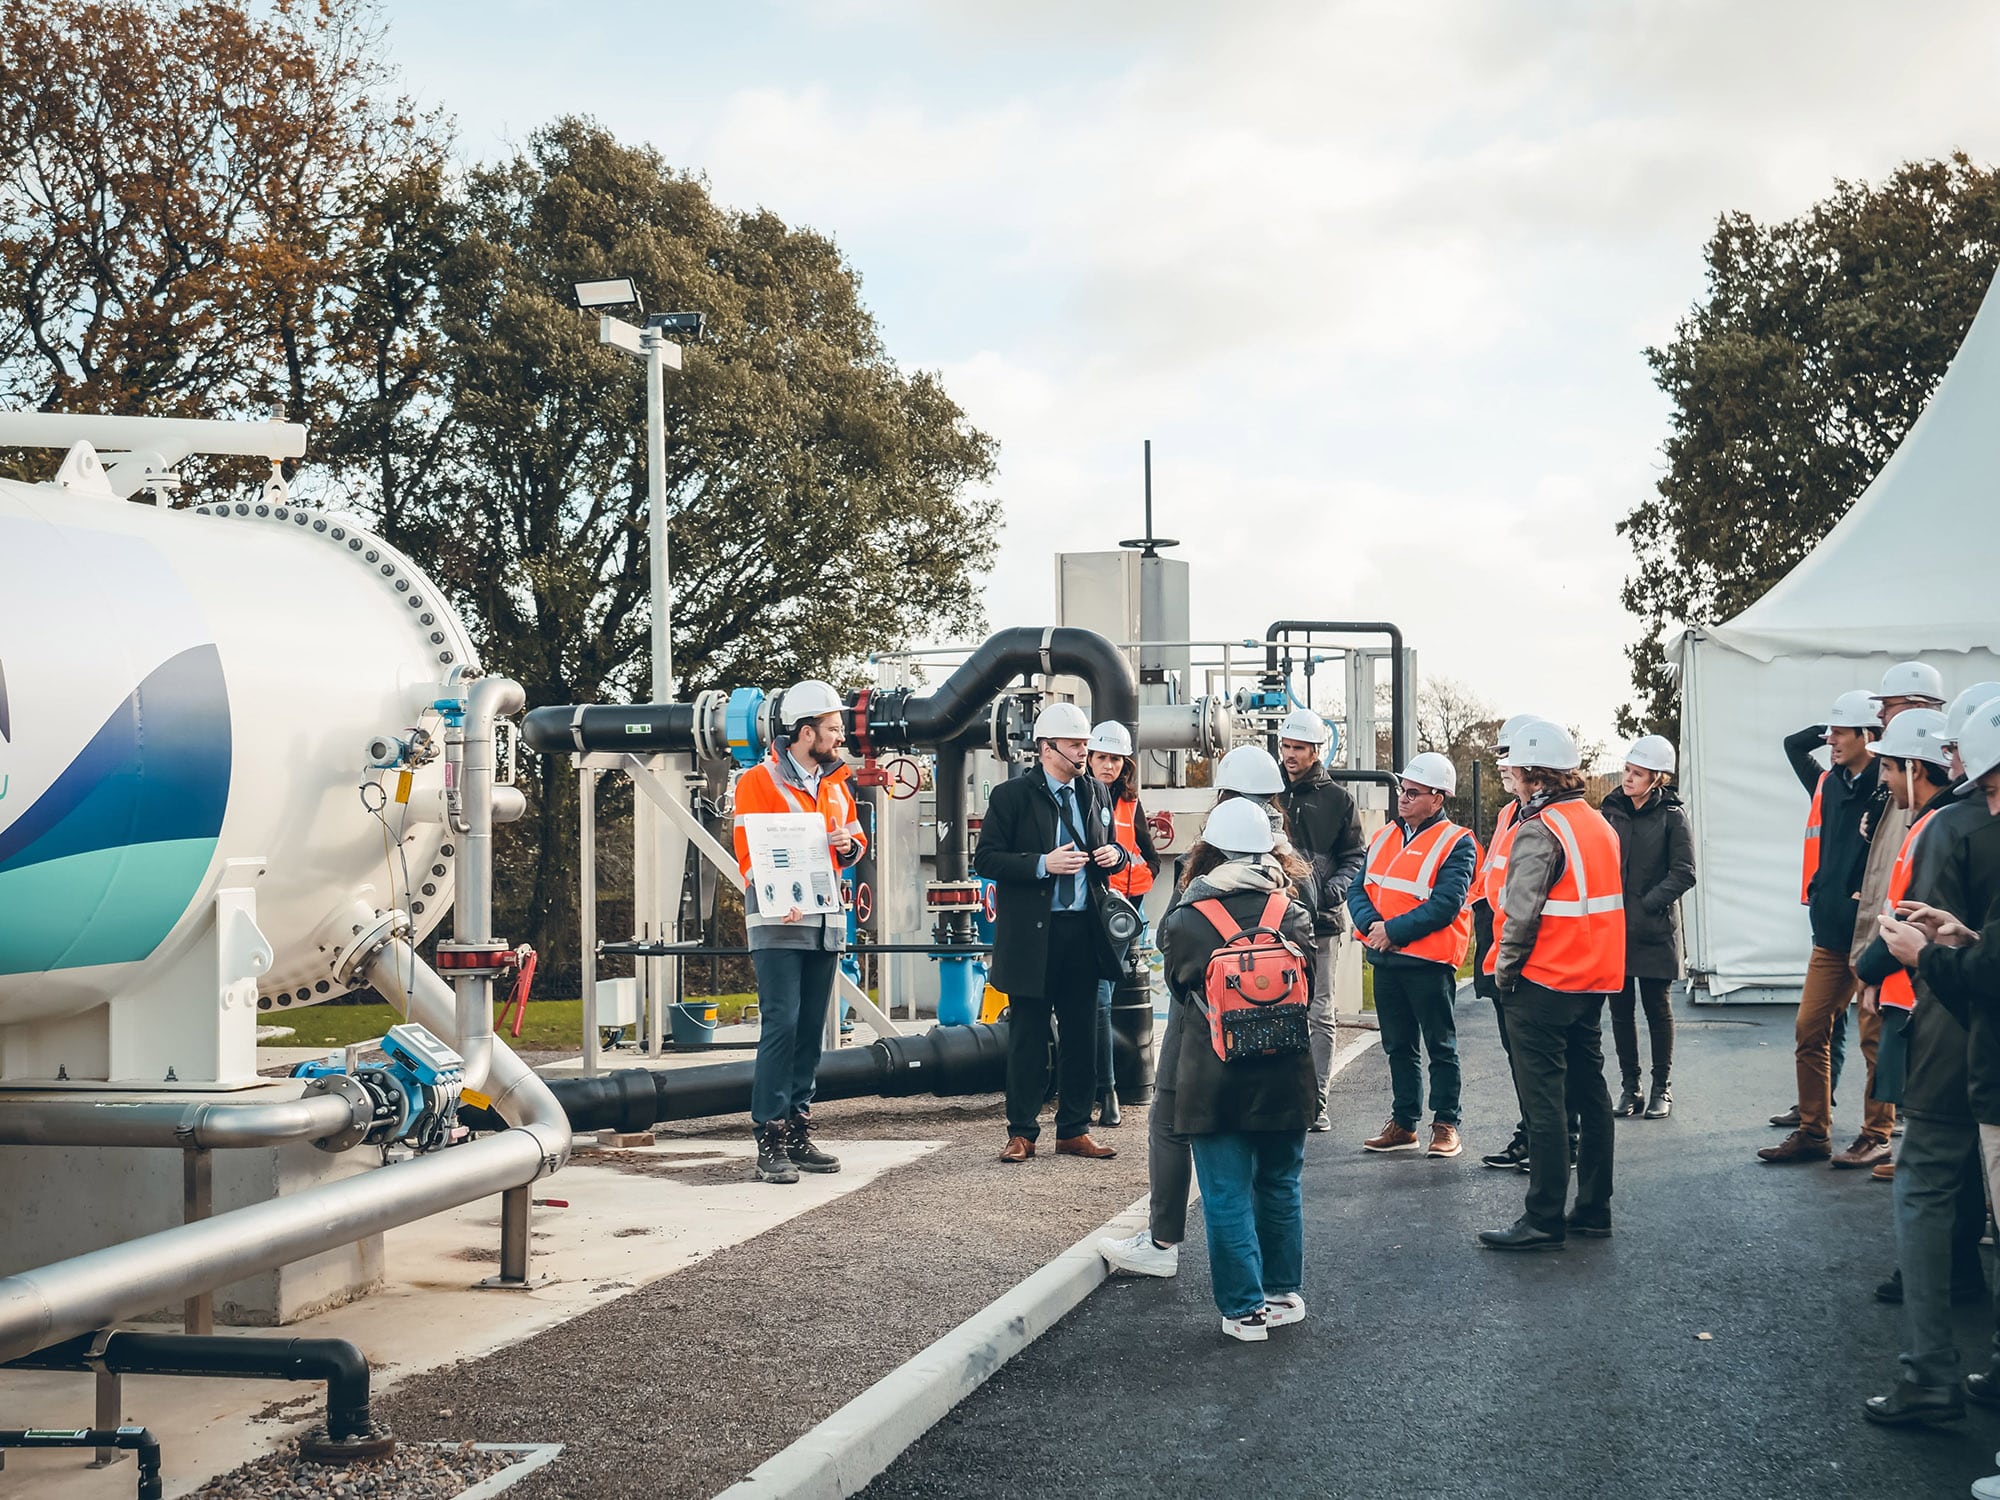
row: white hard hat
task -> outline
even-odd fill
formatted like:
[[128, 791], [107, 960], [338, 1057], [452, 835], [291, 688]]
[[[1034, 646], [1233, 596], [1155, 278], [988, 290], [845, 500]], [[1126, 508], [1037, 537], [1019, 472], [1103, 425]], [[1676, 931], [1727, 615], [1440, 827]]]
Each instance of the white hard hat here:
[[1948, 756], [1945, 748], [1947, 719], [1941, 711], [1925, 708], [1913, 708], [1898, 714], [1884, 730], [1882, 736], [1872, 747], [1874, 755], [1920, 759], [1939, 767], [1948, 767]]
[[2000, 766], [2000, 696], [1981, 705], [1968, 715], [1960, 731], [1958, 746], [1968, 783], [1973, 783]]
[[1925, 663], [1913, 661], [1893, 665], [1884, 675], [1880, 690], [1872, 696], [1878, 700], [1893, 698], [1912, 698], [1927, 699], [1938, 704], [1944, 703], [1944, 690], [1941, 676], [1937, 669]]
[[1085, 739], [1091, 734], [1091, 727], [1087, 718], [1076, 704], [1064, 700], [1047, 703], [1037, 714], [1032, 727], [1032, 737], [1036, 739]]
[[1560, 771], [1580, 768], [1580, 754], [1574, 739], [1566, 729], [1546, 719], [1531, 718], [1518, 728], [1510, 744], [1506, 765], [1515, 768], [1533, 768]]
[[1125, 725], [1117, 721], [1105, 721], [1092, 728], [1087, 747], [1089, 751], [1106, 753], [1129, 757], [1134, 753], [1130, 735]]
[[1456, 767], [1450, 759], [1436, 752], [1423, 752], [1413, 757], [1405, 768], [1399, 774], [1400, 778], [1452, 795], [1456, 789]]
[[1946, 712], [1947, 724], [1944, 740], [1947, 745], [1956, 744], [1961, 730], [1973, 711], [1984, 703], [2000, 697], [2000, 682], [1988, 682], [1976, 683], [1959, 693]]
[[1507, 719], [1501, 728], [1495, 742], [1495, 748], [1503, 752], [1511, 746], [1514, 735], [1525, 725], [1534, 720], [1537, 716], [1523, 713], [1513, 715]]
[[828, 683], [815, 679], [805, 679], [784, 690], [780, 703], [783, 727], [792, 728], [804, 721], [843, 711], [844, 705], [837, 691]]
[[1829, 728], [1842, 727], [1861, 729], [1879, 729], [1881, 725], [1876, 696], [1864, 690], [1856, 689], [1841, 694], [1836, 700], [1827, 722]]
[[1213, 782], [1215, 788], [1249, 796], [1272, 796], [1284, 791], [1283, 774], [1275, 759], [1261, 746], [1241, 745], [1224, 755], [1217, 767]]
[[1293, 710], [1279, 725], [1278, 734], [1280, 739], [1309, 744], [1319, 747], [1325, 746], [1329, 739], [1330, 733], [1327, 723], [1320, 715], [1310, 710], [1301, 708]]
[[1663, 736], [1650, 734], [1641, 737], [1632, 744], [1624, 758], [1625, 763], [1655, 772], [1672, 773], [1676, 767], [1676, 753], [1673, 744]]
[[1274, 849], [1274, 834], [1265, 807], [1243, 798], [1225, 800], [1210, 811], [1202, 831], [1201, 841], [1230, 854], [1263, 853]]

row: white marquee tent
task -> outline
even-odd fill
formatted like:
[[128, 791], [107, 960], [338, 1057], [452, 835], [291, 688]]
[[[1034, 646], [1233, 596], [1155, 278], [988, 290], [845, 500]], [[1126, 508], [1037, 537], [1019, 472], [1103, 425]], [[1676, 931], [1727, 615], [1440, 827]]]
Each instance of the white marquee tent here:
[[1788, 733], [1824, 719], [1837, 693], [1856, 687], [1876, 689], [1886, 668], [1902, 660], [1926, 660], [1942, 672], [1948, 696], [1979, 680], [2000, 680], [2000, 295], [1991, 287], [1960, 348], [1925, 410], [1881, 472], [1819, 546], [1754, 604], [1726, 623], [1689, 629], [1670, 649], [1681, 672], [1684, 783], [1696, 840], [1698, 884], [1685, 903], [1688, 970], [1713, 1000], [1790, 1000], [1803, 981], [1811, 940], [1799, 893], [1803, 827], [1809, 802], [1787, 762], [1780, 742]]

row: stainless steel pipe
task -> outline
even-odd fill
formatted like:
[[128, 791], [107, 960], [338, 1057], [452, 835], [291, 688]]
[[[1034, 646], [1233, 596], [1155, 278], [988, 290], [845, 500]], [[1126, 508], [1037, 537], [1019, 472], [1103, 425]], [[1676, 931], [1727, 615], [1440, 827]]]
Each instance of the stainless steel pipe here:
[[[469, 688], [460, 748], [463, 827], [459, 830], [454, 915], [454, 940], [476, 944], [493, 939], [492, 920], [496, 761], [495, 720], [519, 712], [525, 705], [524, 689], [512, 679], [494, 676], [477, 679]], [[448, 1031], [462, 1057], [465, 1087], [485, 1092], [496, 1045], [492, 1028], [493, 988], [489, 974], [455, 976], [455, 1021]]]
[[[562, 1108], [548, 1088], [502, 1044], [494, 1053], [495, 1106], [515, 1127], [475, 1142], [161, 1232], [0, 1280], [0, 1363], [250, 1276], [536, 1180], [560, 1168], [570, 1154], [571, 1132]], [[411, 1017], [444, 1035], [452, 1029], [451, 989], [400, 940], [385, 944], [368, 963], [366, 976], [393, 1000], [406, 996]]]
[[0, 1109], [0, 1145], [156, 1148], [216, 1150], [274, 1146], [295, 1140], [317, 1140], [338, 1135], [354, 1126], [354, 1105], [337, 1094], [326, 1093], [277, 1102], [242, 1104], [215, 1102], [148, 1102], [21, 1101]]

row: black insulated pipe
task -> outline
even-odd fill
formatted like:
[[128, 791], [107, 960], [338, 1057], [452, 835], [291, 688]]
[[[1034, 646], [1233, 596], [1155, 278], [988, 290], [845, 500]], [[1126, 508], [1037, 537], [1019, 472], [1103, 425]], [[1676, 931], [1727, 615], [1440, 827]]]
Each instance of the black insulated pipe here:
[[988, 638], [928, 696], [894, 692], [875, 694], [870, 698], [867, 731], [870, 742], [880, 747], [903, 748], [940, 745], [971, 729], [996, 696], [1014, 677], [1027, 673], [1077, 675], [1090, 687], [1093, 720], [1122, 722], [1137, 739], [1138, 688], [1128, 661], [1107, 638], [1088, 630], [1060, 627], [1011, 627]]
[[[1007, 1028], [1003, 1022], [938, 1027], [921, 1034], [879, 1039], [867, 1047], [841, 1049], [823, 1055], [816, 1078], [815, 1100], [828, 1101], [869, 1096], [906, 1097], [926, 1092], [941, 1097], [1000, 1092], [1006, 1086]], [[576, 1131], [641, 1132], [658, 1123], [744, 1113], [749, 1109], [755, 1061], [742, 1061], [669, 1070], [625, 1069], [595, 1077], [546, 1080]], [[464, 1107], [459, 1120], [478, 1130], [501, 1131], [506, 1123], [489, 1110]]]
[[136, 1493], [138, 1500], [163, 1500], [163, 1485], [160, 1443], [149, 1429], [142, 1426], [122, 1426], [114, 1429], [0, 1429], [0, 1450], [40, 1448], [82, 1449], [115, 1448], [134, 1452], [138, 1471]]
[[117, 1332], [97, 1332], [57, 1343], [9, 1363], [4, 1367], [132, 1375], [264, 1379], [323, 1382], [327, 1385], [326, 1427], [301, 1442], [306, 1456], [322, 1462], [378, 1457], [393, 1450], [394, 1438], [373, 1426], [370, 1413], [370, 1374], [366, 1359], [354, 1344], [340, 1339], [245, 1337]]
[[544, 753], [611, 752], [626, 750], [636, 753], [685, 753], [695, 750], [695, 706], [690, 703], [606, 705], [561, 705], [531, 709], [523, 719], [522, 737], [534, 750]]

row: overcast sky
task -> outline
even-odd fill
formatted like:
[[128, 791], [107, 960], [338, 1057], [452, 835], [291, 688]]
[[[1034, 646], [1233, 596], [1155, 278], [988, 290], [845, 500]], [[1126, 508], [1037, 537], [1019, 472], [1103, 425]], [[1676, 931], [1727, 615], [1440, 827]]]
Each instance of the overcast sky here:
[[1642, 356], [1702, 292], [1702, 247], [1718, 212], [1795, 215], [1842, 177], [1880, 179], [1903, 160], [1963, 148], [1985, 163], [1999, 157], [2000, 6], [1695, 0], [1313, 3], [1047, 0], [732, 0], [732, 4], [390, 0], [391, 48], [420, 97], [455, 114], [466, 156], [490, 159], [557, 114], [578, 111], [708, 177], [717, 199], [829, 232], [858, 269], [891, 351], [906, 368], [934, 368], [977, 425], [998, 438], [1006, 533], [985, 597], [993, 627], [1049, 620], [1055, 549], [1101, 549], [1140, 531], [1140, 440], [1153, 438], [1157, 529], [1188, 543], [1197, 636], [1258, 636], [1276, 616], [1395, 619], [1428, 673], [1460, 679], [1499, 711], [1542, 711], [1605, 736], [1629, 686], [1622, 649], [1637, 627], [1617, 601], [1629, 556], [1613, 526], [1655, 483], [1668, 412]]

